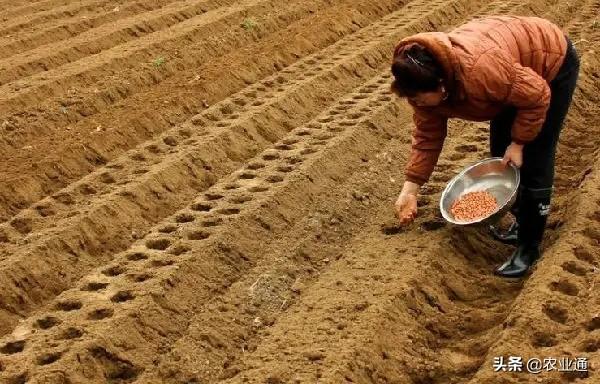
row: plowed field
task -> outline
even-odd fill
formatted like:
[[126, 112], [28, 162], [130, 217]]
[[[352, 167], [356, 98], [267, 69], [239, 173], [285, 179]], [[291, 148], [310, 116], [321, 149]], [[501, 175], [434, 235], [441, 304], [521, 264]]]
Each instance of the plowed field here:
[[[286, 0], [0, 0], [0, 383], [406, 383], [410, 384], [485, 383], [600, 383], [600, 228], [600, 0]], [[396, 41], [419, 31], [448, 30], [475, 17], [496, 14], [538, 15], [557, 22], [573, 40], [583, 61], [576, 95], [560, 139], [553, 204], [542, 258], [526, 279], [508, 282], [491, 273], [513, 250], [493, 240], [483, 228], [452, 228], [442, 220], [437, 205], [446, 182], [465, 166], [488, 155], [488, 124], [452, 121], [439, 164], [419, 200], [420, 214], [413, 226], [399, 228], [392, 207], [401, 186], [413, 128], [410, 106], [391, 95], [389, 65]], [[545, 372], [541, 374], [494, 372], [494, 356], [588, 358], [589, 372]]]

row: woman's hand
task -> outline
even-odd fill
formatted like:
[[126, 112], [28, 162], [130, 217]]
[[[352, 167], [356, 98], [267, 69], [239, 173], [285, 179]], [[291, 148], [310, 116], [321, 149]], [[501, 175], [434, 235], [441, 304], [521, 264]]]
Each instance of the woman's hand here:
[[523, 159], [523, 145], [512, 142], [507, 148], [504, 155], [502, 162], [506, 166], [510, 161], [518, 168], [522, 167]]
[[417, 214], [417, 194], [419, 187], [417, 184], [407, 181], [404, 185], [402, 190], [398, 198], [395, 203], [395, 211], [398, 218], [402, 227], [409, 224], [413, 221]]

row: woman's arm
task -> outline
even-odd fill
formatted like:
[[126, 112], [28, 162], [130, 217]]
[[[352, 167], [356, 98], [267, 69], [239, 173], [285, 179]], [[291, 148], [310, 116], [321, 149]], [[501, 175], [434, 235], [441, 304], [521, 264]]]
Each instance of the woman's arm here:
[[518, 64], [513, 64], [513, 69], [514, 75], [506, 102], [511, 105], [517, 107], [517, 113], [512, 127], [511, 134], [513, 141], [518, 144], [524, 144], [533, 140], [540, 132], [546, 117], [550, 102], [551, 92], [548, 83], [539, 75], [530, 68], [522, 66]]
[[415, 125], [412, 137], [412, 147], [408, 163], [405, 171], [406, 179], [401, 192], [395, 204], [395, 211], [401, 225], [406, 225], [413, 221], [417, 214], [417, 197], [420, 186], [428, 180], [438, 160], [447, 132], [447, 118], [438, 115], [428, 110], [415, 107], [413, 118]]
[[514, 62], [509, 54], [499, 49], [493, 49], [480, 56], [470, 72], [471, 93], [477, 97], [516, 107], [517, 113], [511, 131], [511, 135], [514, 143], [522, 145], [533, 140], [539, 133], [545, 120], [547, 111], [549, 107], [551, 94], [549, 86], [545, 79], [530, 68]]
[[432, 108], [424, 108], [414, 107], [413, 121], [415, 126], [412, 135], [412, 143], [410, 156], [405, 171], [406, 180], [422, 186], [426, 182], [427, 182], [437, 162], [447, 134], [447, 118], [435, 113]]

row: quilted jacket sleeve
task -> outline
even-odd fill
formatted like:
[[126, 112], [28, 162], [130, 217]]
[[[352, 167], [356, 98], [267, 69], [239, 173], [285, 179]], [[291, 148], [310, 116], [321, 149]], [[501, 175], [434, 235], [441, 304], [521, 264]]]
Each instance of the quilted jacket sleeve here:
[[427, 182], [438, 160], [447, 132], [447, 118], [436, 114], [430, 110], [414, 107], [413, 119], [415, 126], [412, 136], [412, 147], [411, 152], [405, 173], [406, 180], [422, 185]]
[[511, 130], [512, 141], [522, 144], [533, 140], [539, 133], [545, 120], [550, 101], [551, 92], [548, 84], [543, 78], [530, 68], [521, 65], [513, 61], [506, 52], [499, 50], [490, 50], [479, 57], [470, 72], [471, 95], [475, 97], [517, 107], [517, 114]]

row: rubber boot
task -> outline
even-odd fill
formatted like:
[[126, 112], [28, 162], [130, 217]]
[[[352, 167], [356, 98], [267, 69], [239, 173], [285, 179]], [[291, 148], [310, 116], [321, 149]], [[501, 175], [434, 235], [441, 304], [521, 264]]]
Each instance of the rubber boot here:
[[517, 245], [518, 235], [518, 222], [516, 221], [510, 225], [508, 229], [504, 231], [500, 229], [495, 225], [489, 225], [489, 229], [493, 237], [497, 240], [503, 243], [513, 245]]
[[533, 245], [519, 245], [510, 258], [495, 270], [495, 273], [500, 276], [510, 278], [516, 278], [524, 276], [539, 257], [539, 246]]
[[550, 206], [550, 199], [551, 189], [535, 190], [524, 189], [519, 203], [517, 219], [519, 225], [518, 238], [517, 240], [518, 246], [509, 259], [495, 270], [496, 274], [503, 277], [521, 277], [525, 275], [530, 268], [540, 258], [540, 251], [539, 249], [543, 236]]
[[[489, 226], [489, 230], [492, 236], [497, 240], [503, 243], [512, 245], [516, 245], [518, 240], [518, 229], [519, 225], [517, 220], [515, 220], [510, 226], [507, 230], [501, 230], [498, 225], [493, 224]], [[520, 187], [517, 193], [517, 198], [512, 208], [511, 207], [511, 212], [514, 216], [516, 218], [518, 217], [518, 207], [520, 203], [521, 188]]]

